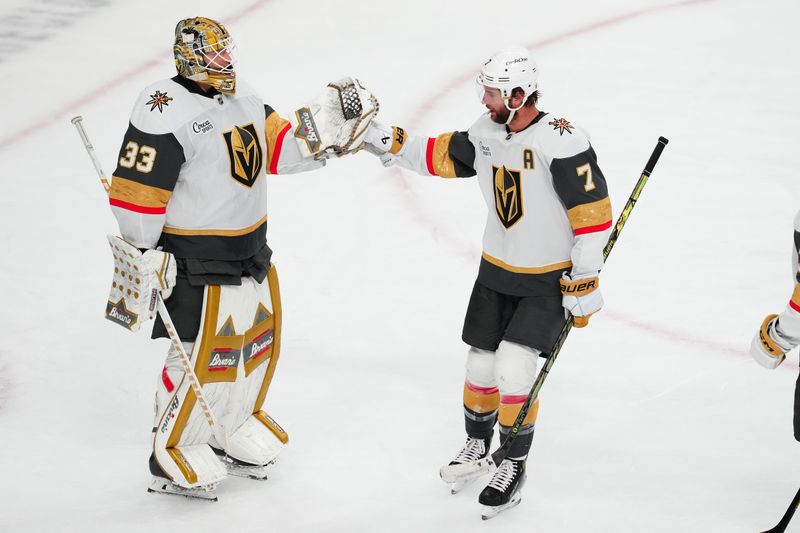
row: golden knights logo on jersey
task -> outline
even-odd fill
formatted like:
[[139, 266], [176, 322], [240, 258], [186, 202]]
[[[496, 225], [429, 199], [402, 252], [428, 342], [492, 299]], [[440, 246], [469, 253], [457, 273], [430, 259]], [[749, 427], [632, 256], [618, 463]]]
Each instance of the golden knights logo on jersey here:
[[495, 199], [496, 211], [501, 222], [508, 230], [524, 216], [523, 209], [521, 183], [521, 171], [507, 169], [503, 166], [499, 167], [493, 166]]
[[263, 154], [261, 144], [253, 123], [241, 127], [237, 126], [232, 130], [223, 132], [229, 155], [231, 176], [237, 181], [248, 187], [252, 187], [258, 178], [262, 168]]

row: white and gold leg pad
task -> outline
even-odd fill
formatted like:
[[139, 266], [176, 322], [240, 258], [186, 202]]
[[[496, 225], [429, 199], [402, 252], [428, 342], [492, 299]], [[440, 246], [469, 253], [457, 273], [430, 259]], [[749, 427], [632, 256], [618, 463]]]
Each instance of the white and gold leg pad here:
[[[288, 440], [286, 433], [261, 410], [279, 357], [281, 317], [279, 289], [276, 270], [272, 265], [265, 281], [260, 284], [250, 277], [242, 278], [242, 286], [206, 286], [199, 335], [191, 350], [192, 363], [209, 405], [224, 432], [226, 442], [214, 443], [235, 459], [258, 465], [270, 463]], [[203, 469], [198, 479], [224, 478], [224, 468], [208, 444], [212, 439], [212, 433], [179, 366], [173, 370], [168, 358], [164, 373], [179, 393], [170, 397], [156, 423], [154, 445], [157, 461], [168, 475], [178, 472], [183, 475], [172, 479], [185, 487], [203, 483], [185, 472]], [[161, 458], [170, 457], [177, 468], [166, 469]], [[204, 469], [210, 467], [213, 456], [215, 468], [206, 474]], [[160, 392], [168, 388], [162, 376]], [[191, 459], [182, 451], [191, 448]], [[180, 398], [176, 406], [171, 408], [175, 398]]]
[[229, 437], [226, 449], [228, 455], [244, 462], [256, 465], [267, 465], [275, 459], [288, 442], [288, 436], [282, 428], [265, 412], [261, 411], [246, 419], [242, 425]]
[[[207, 442], [212, 433], [200, 408], [195, 408], [196, 400], [175, 351], [171, 347], [158, 382], [155, 405], [156, 413], [154, 428], [153, 451], [156, 462], [167, 477], [180, 487], [191, 488], [212, 486], [226, 477], [226, 470], [219, 462]], [[192, 353], [193, 343], [183, 343], [187, 353]], [[209, 391], [205, 390], [213, 410], [215, 402], [219, 407], [219, 401], [211, 402]]]
[[206, 307], [196, 348], [198, 356], [198, 376], [204, 372], [201, 382], [230, 383], [229, 393], [223, 409], [217, 411], [227, 442], [217, 443], [232, 458], [256, 465], [264, 465], [272, 461], [288, 439], [286, 433], [261, 410], [279, 358], [281, 318], [280, 294], [276, 270], [274, 264], [261, 284], [250, 278], [243, 278], [241, 286], [207, 287], [208, 303]]

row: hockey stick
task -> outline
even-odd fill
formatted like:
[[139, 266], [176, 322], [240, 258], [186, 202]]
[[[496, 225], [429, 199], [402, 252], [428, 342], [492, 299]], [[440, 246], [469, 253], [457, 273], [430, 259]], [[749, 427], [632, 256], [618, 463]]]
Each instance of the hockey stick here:
[[784, 515], [780, 521], [776, 526], [769, 530], [762, 533], [782, 533], [785, 531], [797, 508], [800, 503], [800, 490], [798, 490]]
[[[490, 471], [506, 457], [516, 437], [531, 406], [536, 398], [557, 357], [566, 338], [573, 326], [573, 318], [570, 316], [561, 331], [552, 349], [536, 379], [533, 386], [518, 415], [507, 438], [493, 454], [474, 463], [465, 463], [443, 466], [440, 471], [440, 475], [444, 481], [449, 483], [471, 479], [482, 473]], [[660, 137], [636, 185], [618, 219], [603, 250], [604, 261], [613, 248], [664, 148], [668, 142], [666, 138]]]
[[[169, 336], [173, 348], [176, 352], [196, 398], [211, 429], [219, 444], [227, 443], [225, 434], [212, 412], [205, 397], [198, 379], [192, 367], [188, 356], [185, 351], [169, 313], [159, 292], [157, 296], [157, 309]], [[110, 185], [106, 178], [94, 149], [83, 126], [81, 115], [71, 118], [72, 124], [76, 127], [86, 150], [94, 165], [106, 193], [110, 192]]]

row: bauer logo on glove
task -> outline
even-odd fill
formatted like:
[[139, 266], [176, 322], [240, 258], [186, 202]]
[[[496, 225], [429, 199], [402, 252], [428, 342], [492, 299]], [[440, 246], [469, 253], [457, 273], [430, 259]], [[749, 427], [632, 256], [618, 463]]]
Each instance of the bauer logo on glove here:
[[119, 237], [109, 235], [108, 240], [114, 259], [114, 275], [105, 313], [107, 319], [132, 331], [137, 331], [141, 325], [154, 317], [157, 312], [157, 300], [159, 293], [166, 299], [170, 295], [176, 279], [176, 267], [173, 255], [157, 250], [148, 250], [144, 253]]
[[562, 294], [562, 305], [573, 317], [573, 325], [579, 328], [587, 326], [590, 316], [602, 308], [603, 300], [599, 287], [598, 271], [589, 273], [577, 274], [563, 273], [560, 282], [560, 286]]

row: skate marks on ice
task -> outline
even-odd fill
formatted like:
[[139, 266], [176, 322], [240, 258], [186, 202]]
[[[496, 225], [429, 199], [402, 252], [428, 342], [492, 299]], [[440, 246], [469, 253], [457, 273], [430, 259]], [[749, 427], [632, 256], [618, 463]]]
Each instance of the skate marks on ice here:
[[0, 64], [7, 55], [16, 55], [50, 38], [57, 33], [64, 33], [76, 22], [81, 20], [87, 15], [96, 10], [110, 5], [113, 0], [28, 0], [25, 5], [10, 9], [4, 9], [0, 14]]

